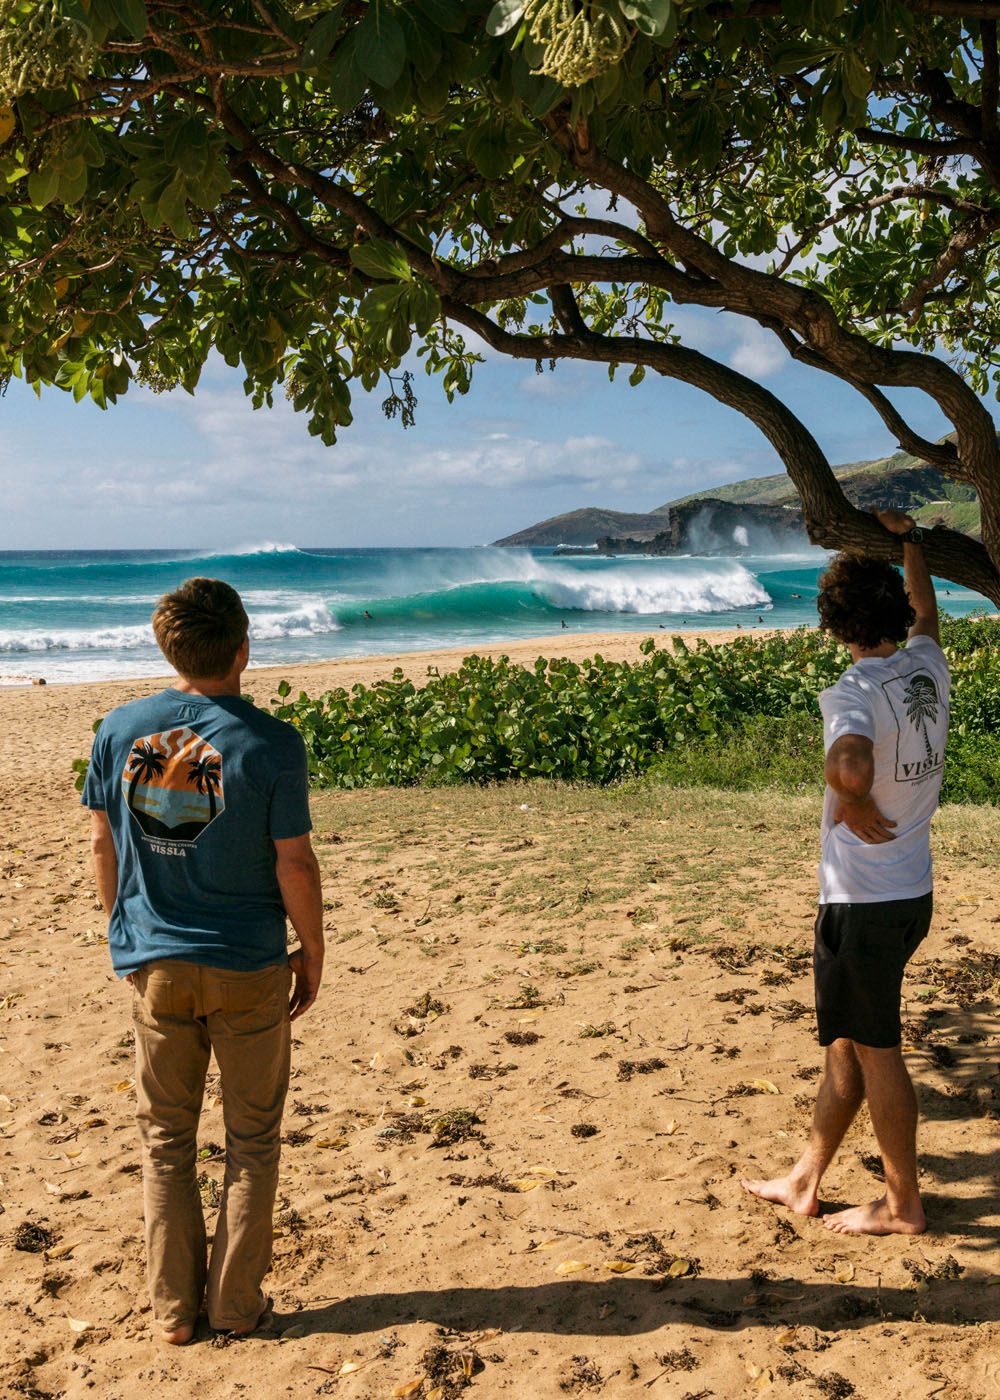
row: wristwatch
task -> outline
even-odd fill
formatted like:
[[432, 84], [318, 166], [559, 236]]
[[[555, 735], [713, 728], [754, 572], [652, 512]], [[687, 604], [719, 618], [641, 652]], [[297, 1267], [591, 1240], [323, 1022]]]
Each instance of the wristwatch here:
[[914, 525], [911, 529], [899, 536], [900, 540], [905, 543], [921, 544], [925, 536], [925, 532], [919, 525]]

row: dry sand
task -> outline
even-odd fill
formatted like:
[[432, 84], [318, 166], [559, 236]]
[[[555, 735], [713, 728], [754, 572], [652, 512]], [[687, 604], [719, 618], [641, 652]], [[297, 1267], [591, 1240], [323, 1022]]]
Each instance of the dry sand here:
[[[0, 793], [6, 818], [0, 852], [0, 1388], [2, 1396], [192, 1397], [457, 1395], [467, 1379], [471, 1396], [647, 1395], [690, 1399], [755, 1394], [984, 1400], [1000, 1393], [996, 1007], [998, 814], [951, 808], [938, 820], [938, 908], [934, 930], [907, 983], [906, 1042], [924, 1113], [921, 1167], [932, 1231], [918, 1240], [848, 1240], [743, 1196], [737, 1176], [785, 1166], [806, 1126], [818, 1059], [808, 1006], [817, 798], [547, 787], [318, 794], [316, 843], [326, 875], [330, 973], [320, 1003], [298, 1026], [271, 1280], [279, 1315], [274, 1333], [237, 1344], [168, 1351], [153, 1340], [144, 1289], [127, 990], [111, 974], [69, 762], [87, 751], [92, 719], [159, 680], [0, 692]], [[280, 675], [309, 690], [456, 663], [458, 652], [253, 671], [247, 687], [266, 701]], [[828, 1199], [853, 1202], [879, 1193], [877, 1147], [862, 1117], [829, 1177]], [[539, 654], [635, 656], [642, 634], [555, 638], [497, 648], [527, 662]], [[212, 1226], [224, 1131], [213, 1081], [203, 1121], [204, 1191]], [[49, 1232], [39, 1253], [15, 1249], [26, 1225]]]

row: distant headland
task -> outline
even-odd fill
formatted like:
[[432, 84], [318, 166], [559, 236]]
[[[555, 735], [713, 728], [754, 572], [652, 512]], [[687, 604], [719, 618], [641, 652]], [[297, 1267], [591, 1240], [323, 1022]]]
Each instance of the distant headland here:
[[[560, 546], [607, 554], [740, 554], [782, 552], [808, 544], [800, 505], [790, 478], [784, 473], [739, 482], [674, 500], [645, 513], [628, 513], [599, 508], [583, 508], [545, 520], [494, 542], [498, 546]], [[924, 526], [943, 524], [972, 535], [980, 534], [980, 507], [972, 488], [948, 479], [936, 468], [906, 452], [898, 452], [888, 457], [833, 467], [848, 498], [861, 509], [895, 507], [907, 510]]]

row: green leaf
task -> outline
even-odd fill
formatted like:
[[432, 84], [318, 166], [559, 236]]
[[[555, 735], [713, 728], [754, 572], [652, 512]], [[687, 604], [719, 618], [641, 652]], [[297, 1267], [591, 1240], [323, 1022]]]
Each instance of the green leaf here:
[[407, 291], [406, 287], [398, 282], [393, 284], [383, 284], [370, 290], [359, 305], [359, 314], [362, 319], [377, 321], [383, 321], [394, 315]]
[[452, 33], [461, 33], [466, 29], [467, 16], [461, 0], [415, 0], [416, 8], [434, 25], [441, 30]]
[[833, 50], [828, 47], [806, 42], [795, 42], [777, 46], [773, 51], [772, 60], [775, 71], [781, 75], [791, 74], [820, 66], [833, 56]]
[[339, 111], [344, 112], [353, 110], [359, 103], [364, 95], [368, 82], [357, 61], [358, 28], [353, 28], [345, 37], [333, 54], [328, 72], [331, 95]]
[[81, 165], [80, 169], [70, 172], [64, 172], [60, 177], [58, 189], [58, 198], [63, 204], [74, 205], [81, 201], [87, 192], [88, 184], [88, 170]]
[[652, 38], [658, 37], [666, 28], [670, 20], [673, 7], [672, 0], [619, 0], [619, 7], [623, 15], [642, 33]]
[[424, 282], [414, 282], [410, 288], [408, 302], [410, 318], [419, 334], [425, 335], [440, 313], [440, 300], [434, 289]]
[[45, 208], [55, 197], [59, 188], [60, 175], [58, 169], [52, 165], [48, 165], [32, 172], [28, 178], [28, 191], [30, 199], [35, 208], [40, 209]]
[[504, 140], [502, 131], [485, 126], [475, 130], [469, 142], [469, 155], [480, 174], [489, 179], [497, 179], [505, 173], [509, 162], [509, 150]]
[[361, 71], [380, 87], [390, 88], [401, 75], [406, 61], [406, 45], [403, 30], [395, 16], [375, 0], [368, 8], [357, 30], [356, 60]]
[[494, 37], [499, 37], [505, 34], [518, 25], [524, 14], [524, 0], [497, 0], [486, 19], [486, 32]]
[[146, 32], [148, 20], [144, 0], [112, 0], [113, 10], [120, 24], [136, 39], [142, 38]]
[[411, 274], [408, 262], [396, 246], [384, 240], [373, 239], [366, 243], [357, 245], [350, 249], [350, 259], [353, 265], [366, 275], [384, 279], [403, 280], [411, 280]]
[[304, 42], [300, 56], [303, 67], [308, 68], [316, 67], [330, 55], [340, 29], [340, 23], [345, 1], [340, 1], [317, 21]]
[[867, 99], [871, 86], [871, 76], [866, 66], [854, 52], [849, 52], [844, 54], [843, 63], [843, 69], [846, 86], [849, 92], [858, 99]]

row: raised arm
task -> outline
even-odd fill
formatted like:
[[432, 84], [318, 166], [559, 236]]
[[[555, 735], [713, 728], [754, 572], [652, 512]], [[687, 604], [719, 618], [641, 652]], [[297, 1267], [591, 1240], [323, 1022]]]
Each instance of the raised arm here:
[[911, 540], [904, 537], [918, 529], [911, 515], [895, 510], [875, 512], [878, 520], [889, 532], [904, 536], [903, 547], [904, 581], [911, 605], [917, 615], [908, 636], [928, 636], [940, 644], [939, 616], [936, 596], [920, 539]]
[[842, 822], [863, 841], [869, 844], [880, 844], [896, 839], [891, 829], [896, 823], [884, 817], [870, 795], [875, 776], [873, 743], [869, 738], [856, 734], [844, 734], [832, 744], [826, 758], [825, 771], [826, 781], [838, 799], [834, 815], [835, 822]]
[[291, 1017], [296, 1020], [314, 1004], [321, 985], [325, 947], [324, 943], [321, 875], [309, 834], [275, 841], [276, 861], [276, 875], [285, 909], [302, 946], [290, 955], [289, 961], [295, 974], [295, 983], [291, 1003]]

